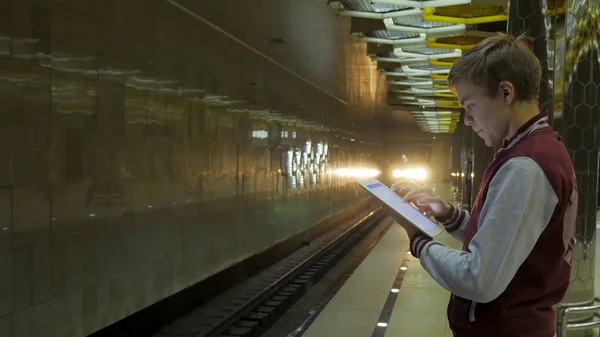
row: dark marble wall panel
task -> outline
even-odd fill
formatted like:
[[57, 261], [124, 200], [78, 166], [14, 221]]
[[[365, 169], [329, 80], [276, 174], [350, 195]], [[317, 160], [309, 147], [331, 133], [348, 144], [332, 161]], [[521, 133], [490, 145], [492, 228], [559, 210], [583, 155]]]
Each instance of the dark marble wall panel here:
[[[543, 0], [517, 1], [509, 1], [509, 20], [507, 26], [507, 33], [515, 36], [523, 34], [531, 38], [533, 51], [540, 61], [542, 68], [542, 80], [540, 86], [539, 101], [540, 109], [545, 110], [554, 111], [553, 100], [554, 95], [552, 78], [554, 65], [554, 52], [552, 44], [550, 43], [553, 39], [552, 25], [546, 13], [551, 3], [555, 4], [561, 1], [549, 2]], [[551, 121], [554, 114], [550, 114]]]
[[[311, 120], [296, 120], [291, 112], [272, 113], [247, 105], [216, 104], [216, 98], [228, 99], [220, 90], [229, 86], [243, 93], [247, 84], [239, 84], [239, 71], [261, 63], [232, 44], [199, 34], [197, 23], [160, 1], [131, 2], [0, 0], [0, 322], [10, 322], [12, 332], [3, 336], [82, 336], [93, 332], [182, 289], [268, 247], [361, 200], [366, 196], [352, 180], [336, 177], [336, 168], [370, 166], [378, 150], [349, 135], [334, 131]], [[284, 84], [264, 65], [258, 70], [273, 87]], [[209, 90], [218, 73], [222, 77], [215, 83], [216, 91]], [[273, 106], [286, 107], [275, 99]]]

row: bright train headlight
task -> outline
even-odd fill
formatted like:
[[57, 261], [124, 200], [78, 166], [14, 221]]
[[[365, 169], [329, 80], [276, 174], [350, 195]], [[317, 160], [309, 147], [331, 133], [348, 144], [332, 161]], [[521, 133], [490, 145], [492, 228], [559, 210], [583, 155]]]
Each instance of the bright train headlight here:
[[392, 175], [395, 178], [405, 178], [415, 180], [425, 180], [428, 176], [427, 170], [423, 169], [424, 168], [421, 168], [417, 169], [406, 169], [402, 170], [398, 169], [393, 170]]

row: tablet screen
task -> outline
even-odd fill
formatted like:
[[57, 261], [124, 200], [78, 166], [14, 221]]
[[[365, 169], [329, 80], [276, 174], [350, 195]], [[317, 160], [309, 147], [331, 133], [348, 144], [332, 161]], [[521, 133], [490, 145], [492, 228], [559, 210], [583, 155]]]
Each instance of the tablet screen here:
[[428, 232], [436, 228], [437, 225], [413, 207], [407, 203], [398, 195], [388, 188], [381, 182], [366, 185], [367, 189], [386, 204], [422, 230]]

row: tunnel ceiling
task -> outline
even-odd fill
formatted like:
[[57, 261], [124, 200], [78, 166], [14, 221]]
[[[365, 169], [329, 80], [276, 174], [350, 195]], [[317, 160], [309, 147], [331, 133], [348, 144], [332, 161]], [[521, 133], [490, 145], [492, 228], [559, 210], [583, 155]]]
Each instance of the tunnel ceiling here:
[[[217, 102], [234, 102], [236, 106], [231, 108], [258, 110], [271, 117], [279, 114], [273, 105], [285, 106], [285, 110], [294, 112], [284, 117], [298, 123], [294, 116], [333, 127], [360, 132], [365, 129], [400, 128], [406, 132], [452, 133], [460, 112], [457, 101], [446, 85], [447, 73], [454, 60], [479, 40], [497, 31], [506, 31], [506, 0], [439, 0], [421, 1], [399, 0], [264, 0], [258, 4], [251, 0], [164, 0], [170, 7], [189, 14], [190, 20], [203, 21], [214, 35], [237, 44], [223, 60], [236, 65], [219, 72], [219, 81], [231, 83], [237, 94], [229, 95], [221, 93], [208, 97]], [[261, 57], [249, 58], [250, 53]], [[260, 68], [254, 69], [254, 64], [260, 64]]]
[[386, 77], [387, 87], [387, 102], [391, 108], [408, 111], [423, 131], [435, 133], [453, 133], [458, 119], [460, 107], [457, 98], [447, 86], [447, 75], [454, 61], [479, 41], [497, 31], [505, 31], [507, 18], [507, 1], [465, 0], [431, 0], [427, 1], [407, 0], [330, 0], [329, 4], [342, 16], [351, 18], [351, 32], [359, 42], [366, 43], [368, 56], [377, 63], [378, 70]]

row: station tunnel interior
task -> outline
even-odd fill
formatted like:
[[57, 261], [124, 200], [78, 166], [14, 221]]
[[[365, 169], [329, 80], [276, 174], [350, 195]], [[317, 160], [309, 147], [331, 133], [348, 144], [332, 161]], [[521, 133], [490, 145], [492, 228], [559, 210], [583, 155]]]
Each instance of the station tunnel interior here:
[[[308, 241], [333, 217], [373, 206], [372, 201], [356, 183], [356, 177], [372, 175], [389, 182], [415, 169], [430, 182], [452, 182], [473, 172], [476, 181], [481, 166], [466, 172], [461, 161], [468, 149], [459, 154], [460, 106], [445, 84], [444, 74], [465, 49], [484, 37], [507, 28], [507, 1], [446, 1], [453, 5], [428, 14], [455, 18], [454, 22], [430, 22], [407, 12], [396, 18], [385, 13], [424, 10], [421, 1], [307, 0], [126, 0], [0, 0], [0, 337], [88, 336], [297, 235]], [[471, 133], [470, 151], [491, 156]], [[493, 18], [456, 25], [458, 19], [485, 17]], [[421, 39], [414, 47], [403, 39]]]

